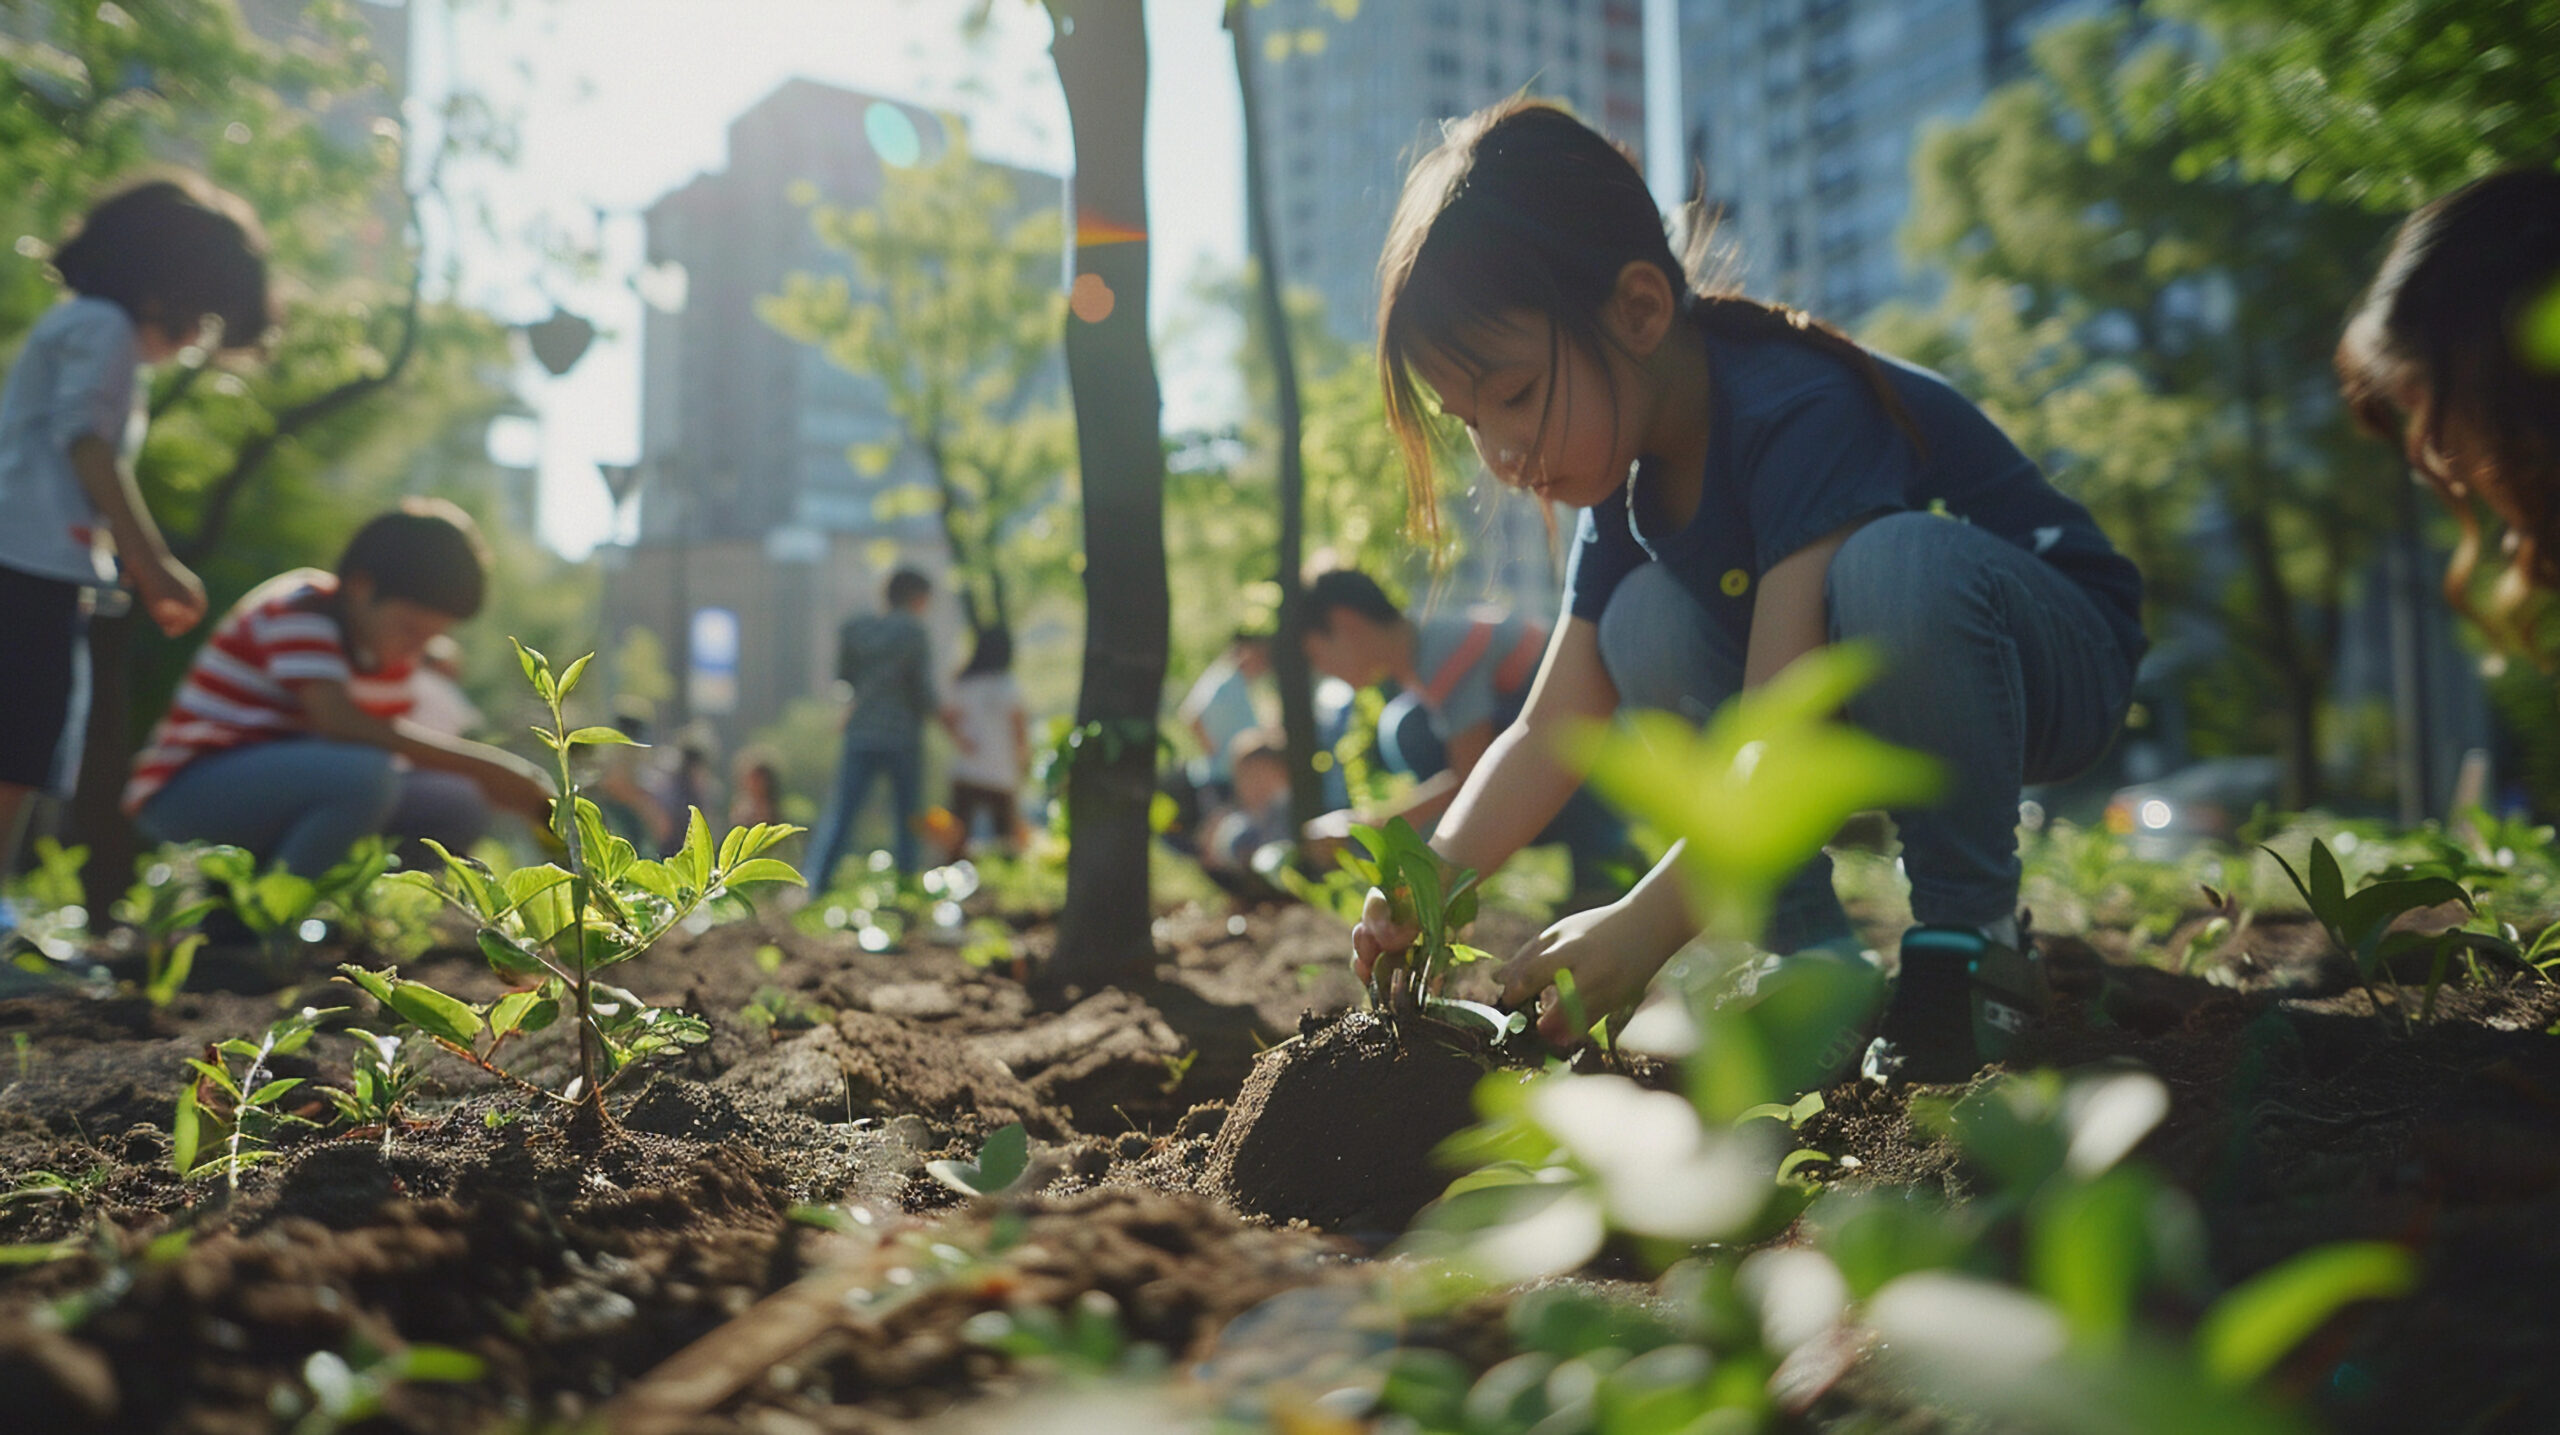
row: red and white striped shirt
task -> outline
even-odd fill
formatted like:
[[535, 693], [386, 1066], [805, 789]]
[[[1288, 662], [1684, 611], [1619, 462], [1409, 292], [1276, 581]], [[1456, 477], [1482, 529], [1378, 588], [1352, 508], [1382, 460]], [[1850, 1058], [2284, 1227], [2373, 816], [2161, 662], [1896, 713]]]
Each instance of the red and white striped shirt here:
[[332, 610], [338, 584], [334, 574], [304, 568], [275, 577], [248, 593], [224, 616], [193, 661], [166, 714], [137, 758], [123, 797], [124, 810], [135, 813], [182, 767], [201, 756], [310, 731], [292, 683], [321, 680], [344, 685], [359, 709], [386, 721], [405, 715], [412, 705], [411, 664], [358, 673], [351, 663], [342, 629]]

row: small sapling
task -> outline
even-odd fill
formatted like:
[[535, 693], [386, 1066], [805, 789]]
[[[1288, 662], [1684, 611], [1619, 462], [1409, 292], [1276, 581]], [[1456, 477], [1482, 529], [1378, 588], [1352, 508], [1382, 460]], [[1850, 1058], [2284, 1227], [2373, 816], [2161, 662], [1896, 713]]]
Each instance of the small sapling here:
[[[433, 892], [475, 924], [479, 948], [500, 976], [527, 986], [486, 1004], [471, 1004], [396, 973], [342, 965], [345, 978], [450, 1052], [525, 1089], [573, 1107], [583, 1120], [604, 1120], [603, 1096], [652, 1059], [708, 1040], [708, 1026], [699, 1016], [655, 1006], [599, 978], [603, 970], [639, 956], [704, 906], [743, 888], [802, 880], [794, 867], [765, 854], [801, 828], [764, 823], [733, 829], [715, 844], [701, 810], [691, 809], [683, 846], [664, 861], [641, 859], [631, 843], [607, 830], [600, 808], [577, 791], [571, 759], [579, 748], [631, 744], [617, 728], [569, 726], [564, 708], [593, 655], [579, 658], [556, 676], [546, 656], [519, 643], [516, 648], [524, 674], [548, 709], [550, 724], [533, 730], [554, 755], [558, 788], [550, 834], [564, 864], [542, 864], [498, 875], [483, 864], [430, 843], [445, 865], [444, 877], [408, 872], [393, 877]], [[547, 1091], [508, 1069], [499, 1059], [508, 1040], [566, 1018], [578, 1042], [577, 1074], [560, 1092]]]

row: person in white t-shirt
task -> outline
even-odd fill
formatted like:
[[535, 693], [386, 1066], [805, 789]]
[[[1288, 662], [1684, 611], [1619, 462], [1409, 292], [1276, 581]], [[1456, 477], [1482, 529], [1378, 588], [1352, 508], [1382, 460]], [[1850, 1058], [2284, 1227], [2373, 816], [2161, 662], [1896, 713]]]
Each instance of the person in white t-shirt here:
[[961, 834], [962, 853], [977, 833], [977, 818], [987, 816], [995, 841], [1007, 848], [1018, 846], [1022, 835], [1017, 796], [1029, 768], [1028, 714], [1011, 669], [1013, 644], [1008, 628], [996, 624], [979, 630], [973, 655], [951, 684], [943, 719], [954, 736], [957, 751], [951, 765], [952, 790], [948, 806]]
[[[254, 216], [240, 199], [186, 175], [137, 184], [101, 200], [51, 259], [70, 297], [38, 318], [13, 362], [0, 401], [0, 679], [10, 698], [0, 705], [0, 875], [14, 870], [22, 821], [38, 795], [68, 796], [77, 774], [88, 699], [86, 624], [94, 590], [120, 581], [101, 562], [107, 539], [150, 621], [174, 638], [203, 620], [209, 605], [203, 583], [172, 551], [136, 487], [132, 466], [147, 424], [142, 366], [260, 345], [271, 317], [263, 239]], [[15, 923], [0, 901], [0, 938]]]

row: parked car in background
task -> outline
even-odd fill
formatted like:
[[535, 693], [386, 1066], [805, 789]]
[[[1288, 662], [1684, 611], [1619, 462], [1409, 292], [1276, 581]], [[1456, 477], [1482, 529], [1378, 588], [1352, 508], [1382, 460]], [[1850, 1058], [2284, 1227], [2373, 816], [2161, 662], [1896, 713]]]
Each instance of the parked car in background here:
[[2154, 780], [2122, 787], [2110, 797], [2102, 817], [2107, 830], [2126, 839], [2134, 856], [2155, 860], [2175, 859], [2207, 842], [2233, 842], [2240, 827], [2260, 805], [2275, 802], [2283, 777], [2279, 759], [2268, 755], [2204, 759]]

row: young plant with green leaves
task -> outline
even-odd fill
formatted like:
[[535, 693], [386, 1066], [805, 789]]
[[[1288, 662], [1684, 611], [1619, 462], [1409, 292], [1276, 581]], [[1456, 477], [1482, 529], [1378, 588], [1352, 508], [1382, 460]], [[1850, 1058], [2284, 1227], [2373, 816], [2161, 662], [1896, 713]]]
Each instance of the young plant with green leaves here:
[[[2396, 983], [2396, 963], [2423, 952], [2428, 962], [2420, 1019], [2431, 1018], [2436, 998], [2455, 956], [2474, 962], [2485, 957], [2528, 971], [2538, 971], [2504, 932], [2480, 929], [2478, 904], [2469, 888], [2439, 870], [2403, 869], [2408, 875], [2384, 875], [2350, 892], [2336, 856], [2326, 842], [2314, 838], [2306, 861], [2307, 877], [2271, 847], [2263, 849], [2278, 863], [2336, 946], [2353, 962], [2358, 981], [2379, 1010], [2380, 1000], [2373, 987], [2377, 977]], [[2393, 930], [2401, 919], [2419, 911], [2458, 903], [2468, 920], [2436, 931]]]
[[262, 944], [273, 947], [315, 938], [325, 911], [343, 913], [361, 900], [361, 894], [393, 866], [388, 845], [378, 837], [359, 839], [346, 858], [317, 877], [304, 877], [276, 865], [261, 871], [253, 854], [233, 846], [212, 846], [197, 855], [196, 871], [221, 888], [227, 904]]
[[[342, 965], [345, 978], [457, 1057], [601, 1121], [604, 1096], [652, 1059], [708, 1040], [708, 1026], [696, 1015], [648, 1005], [635, 994], [601, 981], [599, 973], [642, 954], [705, 906], [738, 890], [801, 880], [794, 867], [765, 853], [801, 829], [783, 823], [734, 828], [715, 844], [701, 810], [691, 810], [681, 850], [662, 861], [640, 858], [631, 843], [609, 831], [598, 806], [578, 792], [571, 759], [580, 748], [631, 743], [612, 726], [571, 727], [564, 710], [592, 656], [580, 657], [557, 675], [545, 655], [518, 643], [522, 671], [548, 709], [549, 725], [534, 730], [554, 756], [559, 791], [549, 835], [564, 859], [499, 875], [470, 858], [435, 847], [446, 868], [441, 880], [423, 873], [398, 876], [433, 892], [476, 925], [479, 948], [500, 976], [530, 985], [485, 1004], [472, 1004], [396, 973]], [[501, 1064], [507, 1042], [566, 1017], [577, 1041], [577, 1075], [559, 1092], [549, 1091]]]
[[1369, 993], [1373, 1004], [1400, 1013], [1417, 1011], [1462, 1021], [1489, 1022], [1496, 1041], [1527, 1026], [1479, 1004], [1447, 1000], [1437, 994], [1453, 968], [1488, 959], [1491, 954], [1458, 940], [1479, 910], [1481, 877], [1471, 869], [1448, 869], [1410, 822], [1398, 815], [1383, 827], [1353, 826], [1352, 835], [1368, 856], [1345, 851], [1337, 861], [1355, 882], [1384, 894], [1395, 922], [1418, 931], [1413, 945], [1400, 955], [1381, 959], [1372, 970]]
[[354, 1041], [351, 1071], [347, 1086], [319, 1088], [319, 1093], [333, 1104], [342, 1120], [354, 1129], [379, 1128], [386, 1152], [401, 1118], [401, 1107], [423, 1074], [412, 1058], [415, 1044], [398, 1030], [385, 1034], [352, 1027], [347, 1033]]
[[136, 880], [116, 907], [116, 916], [133, 930], [145, 957], [142, 992], [153, 1007], [165, 1007], [185, 985], [192, 971], [194, 956], [206, 939], [198, 928], [205, 917], [222, 904], [219, 899], [207, 894], [197, 876], [186, 865], [154, 853], [138, 860]]
[[207, 1170], [222, 1172], [229, 1190], [236, 1194], [241, 1171], [274, 1155], [271, 1144], [286, 1127], [317, 1125], [282, 1106], [283, 1099], [303, 1084], [303, 1077], [273, 1078], [270, 1065], [277, 1057], [295, 1055], [308, 1046], [322, 1020], [345, 1009], [304, 1007], [273, 1022], [257, 1041], [233, 1038], [215, 1045], [210, 1059], [188, 1058], [188, 1065], [196, 1075], [180, 1092], [172, 1124], [172, 1165], [182, 1178]]
[[[1897, 1364], [1888, 1383], [1941, 1408], [2038, 1431], [2274, 1435], [2300, 1426], [2254, 1387], [2278, 1359], [2347, 1303], [2401, 1293], [2414, 1277], [2406, 1251], [2364, 1244], [2318, 1248], [2226, 1294], [2183, 1340], [2144, 1319], [2161, 1294], [2210, 1300], [2198, 1221], [2182, 1195], [2129, 1156], [2168, 1110], [2168, 1089], [2148, 1074], [2013, 1078], [1919, 1113], [1982, 1172], [1981, 1194], [1959, 1206], [1919, 1189], [1830, 1190], [1803, 1178], [1821, 1159], [1792, 1134], [1820, 1114], [1825, 1043], [1878, 994], [1848, 962], [1797, 958], [1760, 978], [1752, 1002], [1717, 1001], [1717, 981], [1686, 982], [1690, 1036], [1682, 1092], [1648, 1090], [1621, 1076], [1495, 1076], [1477, 1090], [1484, 1121], [1443, 1148], [1467, 1170], [1406, 1236], [1413, 1300], [1430, 1304], [1576, 1271], [1614, 1239], [1666, 1269], [1662, 1300], [1640, 1310], [1563, 1287], [1512, 1303], [1514, 1357], [1481, 1372], [1430, 1351], [1398, 1350], [1387, 1358], [1382, 1404], [1421, 1431], [1495, 1435], [1550, 1429], [1768, 1429], [1800, 1416], [1868, 1349]], [[1675, 721], [1591, 739], [1594, 780], [1633, 815], [1683, 842], [1679, 859], [1709, 936], [1744, 961], [1772, 891], [1853, 811], [1924, 799], [1935, 777], [1928, 763], [1837, 724], [1830, 715], [1870, 670], [1863, 655], [1830, 649], [1810, 656], [1694, 733]], [[1746, 1247], [1792, 1227], [1802, 1239], [1742, 1255]]]

